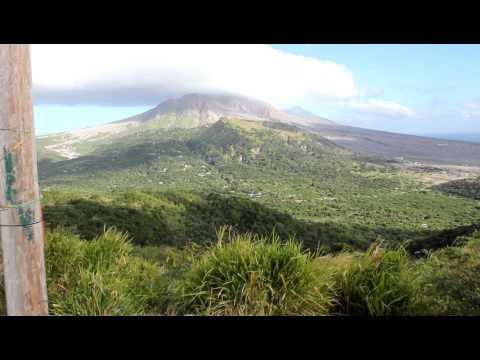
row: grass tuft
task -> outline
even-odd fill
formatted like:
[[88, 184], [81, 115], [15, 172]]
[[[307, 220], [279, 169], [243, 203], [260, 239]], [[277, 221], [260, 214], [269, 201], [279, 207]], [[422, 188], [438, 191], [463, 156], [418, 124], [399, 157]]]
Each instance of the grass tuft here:
[[343, 266], [339, 266], [335, 279], [336, 305], [336, 312], [347, 315], [376, 316], [409, 315], [414, 313], [418, 304], [418, 288], [409, 257], [404, 248], [394, 249], [385, 249], [381, 247], [381, 242], [371, 245], [367, 252], [353, 257]]
[[47, 234], [46, 241], [46, 255], [47, 279], [50, 308], [50, 312], [55, 315], [137, 315], [155, 312], [158, 305], [158, 297], [161, 278], [161, 269], [157, 264], [135, 257], [131, 254], [132, 246], [127, 236], [112, 229], [106, 229], [102, 234], [92, 241], [85, 241], [63, 229], [57, 229]]
[[191, 268], [186, 275], [184, 286], [185, 312], [194, 314], [227, 315], [318, 315], [327, 313], [331, 300], [330, 296], [321, 285], [316, 283], [313, 264], [311, 256], [302, 252], [299, 244], [292, 241], [281, 243], [275, 234], [268, 238], [248, 234], [226, 233], [225, 226], [217, 232], [217, 243], [207, 248], [203, 254], [193, 260]]

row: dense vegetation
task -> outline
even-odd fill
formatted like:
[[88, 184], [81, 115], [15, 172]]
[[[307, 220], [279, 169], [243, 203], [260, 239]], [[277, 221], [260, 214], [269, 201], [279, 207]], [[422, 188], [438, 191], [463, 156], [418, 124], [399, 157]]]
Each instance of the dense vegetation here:
[[[192, 242], [203, 244], [216, 240], [215, 230], [220, 226], [229, 225], [239, 232], [249, 232], [263, 236], [275, 231], [282, 238], [294, 237], [306, 247], [312, 250], [323, 247], [335, 252], [346, 246], [365, 251], [371, 243], [381, 238], [388, 242], [405, 244], [412, 252], [451, 244], [456, 237], [471, 233], [478, 228], [478, 210], [467, 202], [439, 195], [419, 194], [411, 200], [406, 196], [403, 201], [393, 202], [388, 194], [371, 210], [363, 203], [358, 205], [359, 216], [353, 217], [336, 213], [331, 219], [327, 214], [322, 221], [304, 220], [245, 197], [213, 193], [172, 192], [113, 192], [96, 194], [56, 191], [44, 191], [44, 213], [47, 227], [52, 229], [58, 226], [68, 227], [84, 239], [94, 239], [107, 226], [114, 226], [129, 233], [136, 245], [161, 245], [182, 246]], [[419, 214], [417, 222], [437, 223], [435, 227], [424, 229], [415, 224], [415, 214]], [[456, 218], [463, 218], [463, 222], [456, 222]], [[408, 223], [409, 213], [412, 220]]]
[[274, 234], [269, 238], [258, 238], [249, 234], [239, 235], [231, 234], [225, 239], [225, 228], [219, 231], [217, 243], [209, 247], [199, 256], [194, 259], [185, 275], [183, 287], [186, 308], [188, 312], [204, 314], [235, 315], [268, 315], [301, 314], [319, 315], [327, 313], [332, 299], [331, 295], [323, 288], [327, 285], [321, 282], [315, 276], [315, 269], [309, 254], [303, 254], [298, 243], [291, 240], [282, 244]]
[[[63, 229], [59, 228], [46, 234], [46, 258], [50, 313], [58, 315], [136, 315], [149, 314], [178, 315], [186, 314], [207, 315], [480, 315], [480, 282], [477, 275], [480, 264], [480, 232], [457, 239], [457, 244], [430, 253], [422, 259], [413, 258], [401, 248], [388, 248], [379, 243], [373, 244], [367, 252], [344, 251], [336, 255], [302, 251], [297, 242], [280, 240], [275, 234], [263, 238], [248, 234], [240, 235], [222, 228], [217, 233], [217, 241], [208, 246], [168, 247], [133, 247], [126, 236], [110, 228], [91, 241], [83, 240]], [[4, 304], [0, 304], [0, 313], [5, 311]]]
[[108, 229], [92, 241], [83, 241], [62, 229], [48, 233], [46, 244], [46, 257], [48, 293], [51, 313], [57, 315], [139, 315], [149, 313], [155, 308], [158, 295], [155, 287], [160, 278], [161, 273], [159, 267], [155, 263], [135, 257], [131, 255], [133, 247], [125, 235]]
[[68, 161], [41, 163], [40, 170], [47, 225], [73, 226], [83, 238], [91, 239], [96, 236], [105, 224], [128, 232], [138, 245], [201, 243], [213, 241], [217, 226], [232, 225], [238, 231], [266, 235], [274, 229], [283, 239], [294, 235], [306, 248], [314, 249], [321, 245], [337, 251], [346, 245], [365, 250], [372, 242], [381, 239], [391, 242], [410, 242], [415, 250], [434, 246], [433, 242], [447, 244], [456, 236], [471, 233], [480, 221], [479, 205], [477, 200], [450, 196], [442, 192], [424, 189], [412, 175], [384, 165], [360, 160], [322, 138], [283, 124], [263, 123], [233, 119], [225, 119], [212, 125], [199, 128], [144, 132], [118, 139], [114, 143], [101, 146], [91, 155]]
[[480, 179], [470, 179], [458, 180], [445, 183], [438, 186], [437, 187], [438, 190], [454, 195], [473, 199], [480, 200]]
[[283, 124], [253, 122], [235, 119], [224, 119], [214, 124], [198, 128], [142, 131], [116, 139], [110, 143], [82, 144], [87, 156], [62, 162], [46, 149], [41, 153], [40, 172], [47, 237], [46, 249], [50, 307], [52, 314], [104, 315], [159, 314], [260, 315], [367, 315], [480, 314], [479, 256], [480, 224], [478, 181], [453, 182], [431, 189], [425, 188], [413, 174], [389, 166], [385, 162], [358, 158], [322, 138]]

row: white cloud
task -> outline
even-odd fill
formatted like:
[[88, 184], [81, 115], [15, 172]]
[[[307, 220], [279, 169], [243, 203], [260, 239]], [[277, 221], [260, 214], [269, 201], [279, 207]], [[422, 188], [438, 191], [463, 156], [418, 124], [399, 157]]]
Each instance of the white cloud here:
[[261, 99], [279, 105], [286, 102], [299, 101], [307, 97], [316, 98], [350, 99], [357, 94], [352, 73], [345, 67], [330, 61], [320, 61], [314, 58], [296, 55], [280, 51], [265, 45], [98, 45], [31, 45], [34, 96], [36, 103], [132, 105], [153, 105], [168, 97], [181, 95], [190, 92], [223, 92], [239, 94]]
[[362, 89], [358, 91], [358, 95], [363, 96], [370, 98], [380, 98], [384, 96], [385, 94], [383, 89], [376, 89], [368, 88], [366, 89]]
[[368, 99], [365, 101], [353, 100], [349, 101], [347, 107], [352, 110], [370, 115], [393, 118], [410, 117], [414, 117], [415, 115], [414, 111], [407, 107], [398, 103], [390, 101], [386, 101], [378, 99]]

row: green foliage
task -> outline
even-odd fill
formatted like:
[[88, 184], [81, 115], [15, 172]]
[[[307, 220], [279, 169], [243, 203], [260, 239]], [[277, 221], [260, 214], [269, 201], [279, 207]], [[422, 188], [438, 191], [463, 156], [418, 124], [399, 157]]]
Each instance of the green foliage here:
[[[205, 244], [215, 240], [215, 232], [218, 227], [225, 225], [233, 226], [240, 233], [249, 232], [264, 236], [275, 230], [281, 238], [295, 237], [306, 248], [314, 250], [319, 246], [326, 246], [332, 251], [337, 251], [346, 246], [359, 250], [366, 250], [370, 244], [380, 236], [392, 244], [410, 241], [409, 250], [414, 251], [450, 244], [456, 237], [470, 233], [477, 227], [469, 224], [477, 222], [480, 215], [461, 200], [431, 193], [423, 194], [419, 192], [397, 196], [392, 194], [378, 197], [373, 200], [365, 199], [361, 202], [350, 199], [344, 203], [331, 203], [325, 208], [318, 210], [325, 214], [323, 218], [305, 218], [305, 211], [295, 207], [279, 210], [279, 204], [265, 204], [261, 199], [250, 199], [239, 195], [180, 191], [165, 192], [151, 191], [120, 191], [101, 193], [43, 191], [46, 226], [51, 229], [59, 226], [68, 227], [86, 239], [93, 239], [106, 227], [112, 226], [129, 233], [136, 245], [157, 245], [180, 246], [193, 242]], [[426, 229], [421, 228], [422, 223], [428, 223], [430, 227]]]
[[105, 231], [93, 241], [86, 242], [64, 230], [58, 229], [47, 234], [45, 254], [50, 312], [55, 315], [126, 315], [147, 314], [156, 311], [158, 291], [161, 287], [161, 269], [154, 263], [131, 256], [132, 247], [126, 236], [111, 229]]
[[274, 234], [270, 239], [256, 237], [249, 234], [238, 235], [230, 233], [225, 240], [225, 228], [218, 233], [218, 242], [210, 247], [199, 257], [193, 260], [190, 271], [186, 274], [184, 287], [185, 311], [196, 314], [223, 315], [318, 315], [327, 313], [330, 302], [330, 296], [315, 280], [311, 256], [303, 254], [297, 242], [289, 241], [282, 244]]
[[379, 244], [373, 244], [368, 251], [349, 263], [336, 274], [336, 291], [337, 311], [341, 314], [368, 316], [385, 316], [406, 315], [414, 313], [417, 307], [418, 289], [408, 256], [404, 249], [390, 250], [381, 248]]
[[[480, 315], [480, 232], [457, 238], [455, 245], [431, 252], [426, 258], [417, 259], [408, 256], [403, 248], [389, 249], [381, 247], [379, 243], [372, 245], [367, 252], [343, 252], [333, 255], [321, 249], [316, 253], [304, 253], [296, 241], [279, 241], [278, 236], [261, 237], [250, 234], [239, 234], [221, 227], [217, 235], [217, 242], [205, 247], [192, 244], [182, 249], [166, 246], [132, 247], [126, 236], [113, 230], [104, 231], [93, 241], [85, 241], [63, 229], [48, 231], [46, 241], [46, 267], [50, 312], [54, 315], [136, 315], [151, 314], [180, 315], [184, 314], [207, 315], [365, 315], [383, 316], [402, 315]], [[0, 282], [0, 315], [5, 313], [3, 282]]]
[[480, 200], [480, 177], [475, 179], [467, 179], [451, 181], [437, 186], [436, 188], [441, 191], [454, 195], [473, 199]]
[[427, 314], [442, 315], [480, 315], [480, 232], [476, 232], [472, 236], [459, 238], [458, 241], [466, 243], [462, 246], [452, 246], [430, 253], [427, 259], [419, 262], [417, 272], [424, 290], [424, 301], [426, 305]]
[[41, 163], [39, 167], [42, 188], [45, 199], [45, 217], [50, 226], [74, 226], [77, 232], [87, 239], [95, 237], [105, 225], [128, 231], [137, 245], [183, 245], [190, 242], [207, 243], [214, 240], [216, 227], [230, 224], [238, 231], [265, 235], [275, 229], [282, 238], [294, 236], [308, 248], [313, 249], [325, 244], [332, 250], [340, 250], [346, 245], [363, 251], [380, 236], [390, 243], [411, 241], [413, 251], [448, 243], [457, 236], [449, 230], [480, 223], [478, 203], [471, 199], [455, 197], [425, 189], [410, 176], [392, 167], [359, 160], [325, 139], [284, 124], [261, 123], [236, 119], [224, 119], [212, 125], [198, 128], [142, 131], [99, 146], [91, 155], [68, 161]]
[[118, 192], [99, 195], [83, 195], [72, 193], [44, 192], [45, 217], [48, 229], [60, 226], [71, 228], [85, 239], [93, 239], [106, 226], [113, 226], [129, 233], [136, 245], [160, 245], [181, 246], [190, 242], [205, 243], [215, 240], [215, 229], [223, 225], [233, 225], [238, 231], [265, 234], [270, 233], [275, 226], [279, 224], [281, 235], [286, 237], [301, 229], [301, 222], [296, 221], [290, 216], [268, 208], [250, 200], [213, 194], [206, 195], [180, 192], [159, 193], [151, 192]]
[[[361, 159], [336, 146], [325, 139], [285, 124], [254, 122], [236, 119], [223, 119], [212, 125], [190, 129], [157, 130], [161, 125], [153, 122], [124, 136], [112, 136], [75, 145], [75, 150], [88, 156], [61, 162], [45, 147], [64, 141], [61, 137], [40, 139], [41, 147], [39, 170], [48, 229], [47, 266], [53, 313], [60, 314], [138, 314], [151, 313], [174, 314], [324, 314], [377, 315], [438, 314], [479, 314], [479, 286], [478, 231], [480, 224], [477, 180], [462, 180], [426, 189], [411, 175], [372, 159]], [[129, 235], [134, 247], [121, 234], [102, 231], [110, 225]], [[235, 231], [225, 239], [224, 233], [216, 234], [216, 228], [229, 225]], [[433, 249], [425, 259], [409, 257], [405, 251], [420, 257], [425, 249]], [[302, 253], [303, 249], [323, 251], [315, 256]], [[175, 125], [176, 118], [162, 119], [162, 124]], [[269, 235], [274, 231], [282, 239], [296, 239], [283, 242]], [[384, 238], [385, 249], [374, 242]], [[189, 126], [195, 126], [195, 119], [188, 119]], [[59, 225], [70, 230], [55, 230]]]

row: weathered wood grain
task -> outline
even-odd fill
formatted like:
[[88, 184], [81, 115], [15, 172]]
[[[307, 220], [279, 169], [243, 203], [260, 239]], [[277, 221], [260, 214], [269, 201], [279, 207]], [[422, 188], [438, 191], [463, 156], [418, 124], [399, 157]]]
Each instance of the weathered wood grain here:
[[44, 257], [44, 235], [38, 181], [33, 119], [33, 108], [31, 90], [31, 71], [29, 49], [29, 45], [0, 45], [0, 236], [2, 243], [7, 311], [8, 315], [48, 315], [48, 309]]

